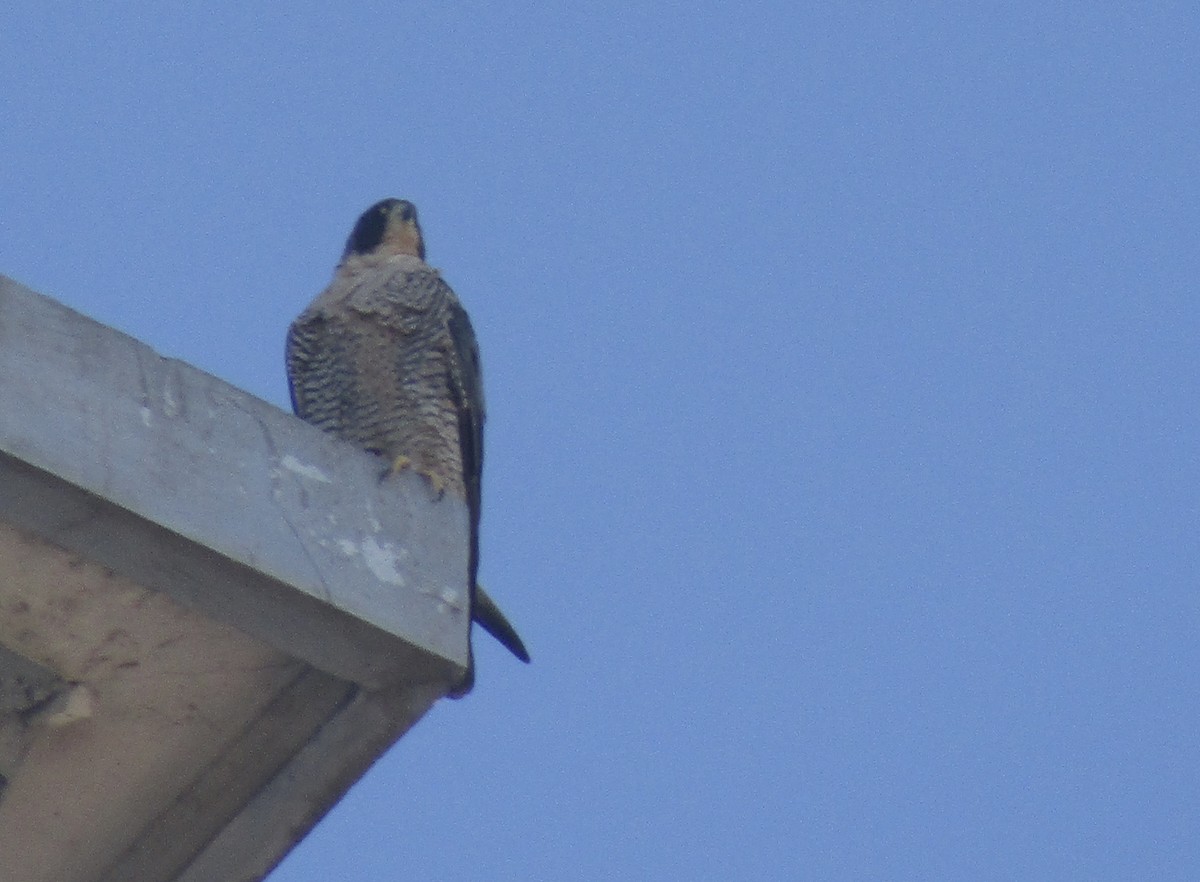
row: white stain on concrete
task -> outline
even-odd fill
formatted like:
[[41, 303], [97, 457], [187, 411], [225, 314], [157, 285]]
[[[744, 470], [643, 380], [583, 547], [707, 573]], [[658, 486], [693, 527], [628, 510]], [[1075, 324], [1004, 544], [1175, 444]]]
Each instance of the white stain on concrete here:
[[331, 479], [322, 471], [316, 467], [302, 462], [289, 453], [281, 458], [280, 465], [285, 469], [303, 478], [324, 483], [332, 483]]
[[400, 555], [391, 544], [380, 544], [372, 537], [368, 537], [361, 543], [360, 548], [364, 561], [373, 574], [381, 581], [403, 587], [407, 583], [399, 567]]
[[449, 586], [443, 586], [438, 598], [441, 602], [452, 609], [461, 610], [465, 609], [466, 605], [465, 593]]

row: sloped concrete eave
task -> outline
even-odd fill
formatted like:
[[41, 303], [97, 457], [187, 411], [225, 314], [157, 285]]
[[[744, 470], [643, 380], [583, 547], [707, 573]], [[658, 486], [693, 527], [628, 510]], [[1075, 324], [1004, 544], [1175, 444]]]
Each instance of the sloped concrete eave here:
[[218, 380], [0, 276], [0, 878], [10, 882], [139, 882], [261, 879], [371, 764], [461, 677], [467, 660], [467, 512], [457, 499], [434, 500], [422, 479], [406, 474], [380, 484], [379, 461]]

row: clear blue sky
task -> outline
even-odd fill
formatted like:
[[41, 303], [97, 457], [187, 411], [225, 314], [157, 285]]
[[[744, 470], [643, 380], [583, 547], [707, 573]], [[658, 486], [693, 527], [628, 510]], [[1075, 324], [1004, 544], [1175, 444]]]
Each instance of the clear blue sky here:
[[331, 14], [329, 4], [129, 4], [12, 4], [0, 17], [0, 271], [283, 407], [285, 326], [326, 283], [356, 215], [383, 196], [409, 197], [420, 209], [431, 258], [467, 304], [482, 344], [489, 405], [482, 578], [520, 626], [535, 659], [528, 668], [477, 638], [478, 684], [467, 700], [437, 705], [274, 873], [270, 882], [580, 879], [1193, 879], [1200, 875], [1198, 302], [1200, 239], [1200, 14], [1191, 3], [792, 3], [592, 4], [364, 2]]

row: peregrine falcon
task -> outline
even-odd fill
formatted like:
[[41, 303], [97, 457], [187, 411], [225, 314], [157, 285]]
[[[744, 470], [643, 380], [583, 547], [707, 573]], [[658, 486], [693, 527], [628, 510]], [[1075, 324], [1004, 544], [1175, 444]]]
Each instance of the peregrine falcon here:
[[[449, 492], [467, 501], [470, 522], [469, 577], [471, 617], [525, 663], [530, 660], [523, 643], [499, 609], [477, 584], [484, 403], [479, 354], [471, 322], [456, 296], [437, 271], [424, 262], [425, 247], [415, 208], [408, 200], [386, 199], [367, 209], [354, 226], [331, 283], [288, 328], [286, 362], [293, 408], [300, 418], [387, 459], [387, 475], [409, 467], [428, 477], [438, 494]], [[463, 682], [451, 693], [454, 698], [467, 693], [473, 684], [473, 659]]]

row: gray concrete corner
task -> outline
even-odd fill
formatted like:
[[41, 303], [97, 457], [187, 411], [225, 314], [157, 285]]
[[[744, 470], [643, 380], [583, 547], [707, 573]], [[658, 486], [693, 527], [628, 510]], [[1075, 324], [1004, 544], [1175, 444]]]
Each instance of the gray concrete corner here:
[[380, 483], [380, 462], [278, 409], [0, 276], [0, 878], [8, 882], [260, 880], [375, 759], [461, 677], [467, 660], [467, 511], [457, 499], [434, 500], [424, 480], [408, 473]]

